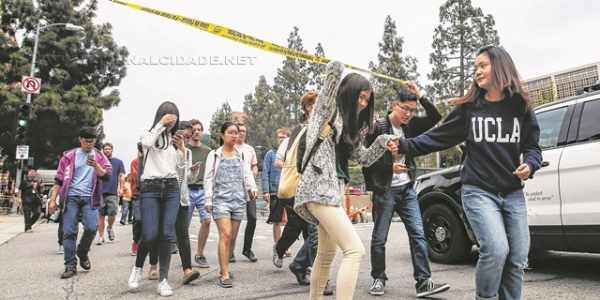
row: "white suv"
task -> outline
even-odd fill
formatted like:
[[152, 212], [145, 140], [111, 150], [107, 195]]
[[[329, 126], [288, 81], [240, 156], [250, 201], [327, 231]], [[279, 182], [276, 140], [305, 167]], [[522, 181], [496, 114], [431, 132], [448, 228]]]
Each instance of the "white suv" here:
[[585, 252], [600, 252], [600, 92], [594, 92], [537, 108], [535, 112], [540, 126], [540, 145], [543, 151], [543, 159], [549, 165], [536, 172], [534, 179], [527, 182], [525, 186], [526, 197], [528, 201], [528, 216], [533, 248]]

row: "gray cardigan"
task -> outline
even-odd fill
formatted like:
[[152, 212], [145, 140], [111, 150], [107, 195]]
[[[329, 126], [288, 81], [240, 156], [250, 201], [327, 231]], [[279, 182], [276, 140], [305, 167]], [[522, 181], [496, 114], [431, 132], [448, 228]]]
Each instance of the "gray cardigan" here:
[[[313, 202], [325, 205], [338, 207], [342, 205], [344, 185], [343, 180], [338, 179], [336, 169], [335, 144], [339, 142], [339, 134], [335, 140], [331, 137], [323, 141], [314, 154], [301, 176], [296, 195], [294, 209], [306, 221], [318, 225], [318, 220], [308, 211], [306, 204]], [[328, 122], [333, 110], [337, 109], [336, 102], [336, 97], [344, 68], [342, 63], [334, 61], [329, 63], [326, 67], [324, 84], [315, 103], [315, 109], [308, 121], [306, 136], [306, 149], [303, 160], [303, 165], [305, 164], [310, 150], [318, 139], [320, 128]], [[357, 159], [362, 165], [368, 167], [380, 158], [387, 150], [386, 144], [394, 136], [390, 135], [380, 135], [368, 149], [363, 146], [361, 141], [360, 146], [356, 148], [353, 154], [353, 158]], [[343, 124], [339, 111], [333, 124], [337, 132], [342, 132]], [[321, 173], [317, 173], [316, 169], [320, 169]]]

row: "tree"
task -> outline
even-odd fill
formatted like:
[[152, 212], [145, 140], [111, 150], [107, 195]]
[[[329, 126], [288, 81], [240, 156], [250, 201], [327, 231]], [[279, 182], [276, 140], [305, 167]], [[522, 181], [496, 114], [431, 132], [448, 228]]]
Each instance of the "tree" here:
[[226, 100], [222, 105], [213, 115], [211, 119], [209, 128], [210, 136], [210, 142], [209, 146], [214, 149], [218, 148], [220, 145], [220, 138], [221, 134], [220, 131], [221, 127], [225, 121], [231, 120], [231, 116], [232, 112], [231, 108], [228, 102]]
[[[299, 60], [287, 57], [283, 62], [283, 66], [277, 70], [277, 74], [274, 80], [273, 90], [277, 95], [278, 100], [287, 113], [285, 119], [285, 123], [292, 126], [298, 123], [301, 115], [300, 108], [300, 102], [299, 100], [305, 91], [306, 87], [310, 80], [309, 76], [308, 63], [303, 60]], [[300, 36], [298, 27], [294, 27], [288, 38], [288, 48], [300, 51], [305, 52], [302, 40]]]
[[[323, 83], [323, 79], [322, 74], [324, 73], [326, 65], [315, 63], [310, 62], [308, 66], [309, 78], [309, 85], [313, 86], [315, 89], [319, 90]], [[325, 53], [321, 43], [318, 43], [315, 49], [315, 53], [314, 54], [320, 57], [325, 57]]]
[[484, 15], [481, 9], [472, 5], [470, 0], [449, 0], [440, 7], [439, 14], [440, 24], [435, 28], [432, 45], [433, 51], [430, 55], [430, 62], [433, 67], [428, 77], [433, 83], [429, 88], [430, 92], [439, 98], [446, 98], [456, 96], [463, 96], [472, 81], [472, 75], [476, 51], [481, 47], [487, 45], [499, 45], [498, 31], [494, 29], [495, 23], [492, 14]]
[[[480, 47], [499, 44], [498, 31], [494, 28], [495, 22], [492, 15], [485, 15], [481, 9], [473, 6], [470, 0], [448, 0], [440, 7], [439, 16], [440, 24], [435, 28], [432, 45], [433, 51], [430, 55], [430, 62], [433, 67], [431, 73], [428, 74], [428, 78], [432, 83], [427, 89], [432, 96], [438, 99], [447, 99], [452, 97], [465, 95], [465, 90], [471, 85], [473, 68], [476, 52]], [[440, 166], [450, 166], [460, 162], [461, 152], [456, 147], [445, 151], [440, 154]], [[452, 107], [440, 101], [437, 105], [442, 115], [446, 116]]]
[[[74, 33], [60, 26], [50, 27], [40, 33], [35, 76], [42, 78], [42, 87], [41, 94], [33, 97], [31, 118], [28, 123], [26, 143], [30, 145], [30, 156], [34, 156], [36, 167], [52, 168], [57, 166], [57, 158], [65, 150], [77, 144], [78, 129], [85, 125], [98, 126], [103, 121], [103, 111], [117, 105], [121, 101], [117, 87], [126, 74], [125, 62], [128, 55], [127, 49], [116, 44], [112, 37], [112, 28], [110, 24], [94, 24], [98, 0], [85, 1], [81, 0], [36, 0], [38, 8], [34, 8], [33, 1], [13, 0], [1, 1], [0, 8], [2, 12], [0, 21], [4, 38], [0, 39], [0, 47], [4, 55], [0, 55], [0, 64], [5, 67], [0, 69], [0, 123], [3, 132], [11, 132], [0, 137], [0, 144], [7, 146], [7, 152], [13, 157], [15, 146], [13, 130], [16, 124], [16, 108], [24, 102], [25, 96], [20, 90], [18, 83], [23, 75], [28, 75], [32, 58], [35, 28], [37, 24], [70, 23], [81, 26], [86, 30], [82, 33]], [[24, 39], [21, 46], [12, 44], [10, 36], [17, 32], [24, 31]]]
[[260, 76], [259, 81], [255, 89], [254, 94], [249, 94], [245, 96], [244, 107], [244, 112], [248, 114], [248, 140], [250, 145], [266, 147], [264, 149], [270, 149], [277, 146], [277, 142], [275, 136], [275, 129], [287, 126], [285, 115], [281, 113], [284, 109], [273, 90], [268, 84], [264, 76]]
[[[369, 62], [369, 70], [404, 80], [415, 81], [419, 75], [417, 71], [417, 59], [408, 55], [403, 55], [403, 46], [404, 42], [403, 38], [398, 35], [395, 22], [388, 14], [385, 20], [382, 40], [379, 44], [378, 63]], [[376, 98], [375, 110], [381, 117], [387, 113], [387, 102], [396, 97], [396, 91], [402, 87], [399, 83], [390, 80], [374, 77], [371, 80], [373, 84]]]

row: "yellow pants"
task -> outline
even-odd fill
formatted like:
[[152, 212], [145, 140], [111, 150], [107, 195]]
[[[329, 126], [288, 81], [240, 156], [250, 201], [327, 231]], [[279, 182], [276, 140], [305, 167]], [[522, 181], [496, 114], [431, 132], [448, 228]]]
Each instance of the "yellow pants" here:
[[352, 299], [358, 275], [361, 259], [365, 252], [365, 248], [342, 207], [338, 207], [328, 206], [316, 203], [308, 203], [307, 207], [311, 214], [319, 220], [318, 233], [318, 248], [312, 271], [310, 289], [310, 299], [322, 299], [325, 286], [329, 277], [331, 265], [336, 254], [337, 246], [341, 248], [343, 256], [337, 275], [336, 288], [336, 299]]

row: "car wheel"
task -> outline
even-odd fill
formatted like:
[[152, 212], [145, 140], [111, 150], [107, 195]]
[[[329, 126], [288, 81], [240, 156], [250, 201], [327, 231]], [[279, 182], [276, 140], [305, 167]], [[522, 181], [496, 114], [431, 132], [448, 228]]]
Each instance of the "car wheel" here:
[[470, 253], [470, 243], [467, 237], [463, 223], [452, 209], [445, 205], [441, 204], [435, 204], [426, 208], [423, 215], [423, 219], [425, 235], [428, 243], [429, 255], [431, 261], [448, 264], [453, 263], [464, 262]]

